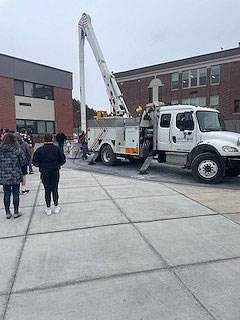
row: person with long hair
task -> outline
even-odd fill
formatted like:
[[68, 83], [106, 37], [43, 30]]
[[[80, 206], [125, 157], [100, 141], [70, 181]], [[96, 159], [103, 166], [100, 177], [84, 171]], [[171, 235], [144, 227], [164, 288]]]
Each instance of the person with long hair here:
[[15, 136], [11, 132], [4, 135], [2, 142], [0, 146], [0, 185], [3, 185], [4, 195], [4, 205], [7, 219], [11, 219], [12, 215], [10, 211], [10, 204], [11, 192], [13, 195], [13, 200], [14, 212], [13, 217], [16, 218], [20, 217], [22, 215], [19, 211], [19, 193], [20, 183], [23, 182], [26, 177], [26, 158], [22, 150], [19, 145]]

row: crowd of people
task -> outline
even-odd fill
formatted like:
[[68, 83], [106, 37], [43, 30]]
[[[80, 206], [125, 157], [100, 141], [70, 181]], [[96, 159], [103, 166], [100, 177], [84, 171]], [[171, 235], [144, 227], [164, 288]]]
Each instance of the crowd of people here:
[[[64, 153], [64, 143], [67, 139], [64, 133], [60, 130], [57, 136], [58, 147], [53, 144], [53, 135], [48, 133], [44, 134], [44, 145], [34, 152], [35, 144], [31, 129], [21, 129], [19, 133], [8, 129], [0, 129], [0, 183], [3, 187], [4, 196], [3, 200], [7, 219], [20, 217], [22, 215], [19, 210], [20, 194], [24, 194], [29, 192], [26, 186], [27, 182], [27, 174], [34, 174], [32, 165], [39, 168], [43, 185], [44, 185], [46, 206], [45, 212], [48, 216], [52, 214], [51, 203], [51, 196], [54, 204], [53, 213], [59, 213], [61, 209], [58, 204], [58, 197], [59, 171], [61, 167], [66, 161]], [[13, 204], [14, 210], [13, 215], [10, 209], [10, 204], [11, 194], [13, 197]]]

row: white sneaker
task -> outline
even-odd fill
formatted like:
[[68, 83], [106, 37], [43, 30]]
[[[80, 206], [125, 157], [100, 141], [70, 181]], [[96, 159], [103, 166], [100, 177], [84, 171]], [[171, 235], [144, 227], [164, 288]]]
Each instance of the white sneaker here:
[[51, 208], [46, 208], [45, 211], [46, 215], [50, 216], [52, 213]]
[[61, 208], [59, 206], [55, 206], [54, 209], [54, 213], [57, 214], [61, 211]]

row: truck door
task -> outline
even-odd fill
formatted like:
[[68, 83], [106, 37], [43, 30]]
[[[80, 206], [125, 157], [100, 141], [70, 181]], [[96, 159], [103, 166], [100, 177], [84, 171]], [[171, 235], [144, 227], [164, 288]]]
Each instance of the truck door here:
[[157, 148], [158, 150], [165, 151], [171, 151], [170, 129], [170, 125], [173, 120], [172, 117], [173, 116], [172, 113], [168, 112], [163, 112], [165, 113], [161, 113], [160, 116], [158, 127], [158, 139], [157, 144], [158, 142]]
[[195, 146], [196, 144], [196, 131], [197, 133], [196, 127], [196, 123], [194, 122], [193, 113], [191, 110], [187, 111], [179, 111], [175, 110], [173, 113], [173, 119], [174, 117], [172, 124], [171, 136], [170, 136], [172, 147], [172, 151], [179, 152], [188, 152], [192, 150]]

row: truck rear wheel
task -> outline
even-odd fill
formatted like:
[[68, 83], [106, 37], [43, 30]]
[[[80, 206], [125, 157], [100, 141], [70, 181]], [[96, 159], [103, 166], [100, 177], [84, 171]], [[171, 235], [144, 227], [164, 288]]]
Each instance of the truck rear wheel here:
[[108, 145], [104, 147], [103, 148], [101, 152], [101, 160], [103, 164], [107, 166], [111, 166], [115, 165], [117, 161], [116, 156], [113, 151], [111, 147], [111, 146]]
[[225, 165], [224, 161], [217, 155], [213, 153], [208, 152], [199, 155], [193, 160], [192, 165], [192, 173], [195, 179], [202, 183], [209, 183], [211, 184], [218, 183], [222, 180], [225, 175], [226, 166]]

